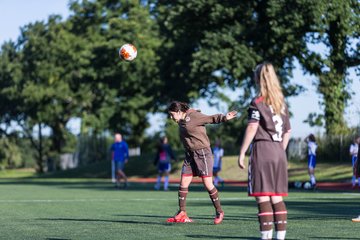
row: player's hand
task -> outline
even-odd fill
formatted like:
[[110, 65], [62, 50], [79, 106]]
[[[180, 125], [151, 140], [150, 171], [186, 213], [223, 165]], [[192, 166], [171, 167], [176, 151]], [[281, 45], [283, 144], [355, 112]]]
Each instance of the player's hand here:
[[125, 164], [129, 163], [128, 162], [128, 159], [125, 159]]
[[245, 154], [240, 154], [238, 158], [238, 165], [241, 169], [245, 169], [245, 165], [244, 162], [245, 158]]
[[237, 113], [237, 111], [230, 111], [232, 112], [228, 112], [226, 115], [226, 119], [229, 120], [230, 120], [236, 117]]

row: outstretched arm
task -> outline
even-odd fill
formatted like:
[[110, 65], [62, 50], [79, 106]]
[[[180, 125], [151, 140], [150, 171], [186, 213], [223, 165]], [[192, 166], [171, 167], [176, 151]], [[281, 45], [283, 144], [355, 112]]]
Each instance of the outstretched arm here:
[[203, 113], [198, 113], [198, 116], [197, 121], [198, 125], [211, 124], [216, 124], [224, 122], [232, 119], [236, 117], [237, 112], [235, 111], [231, 111], [225, 115], [221, 114], [209, 115], [201, 114]]

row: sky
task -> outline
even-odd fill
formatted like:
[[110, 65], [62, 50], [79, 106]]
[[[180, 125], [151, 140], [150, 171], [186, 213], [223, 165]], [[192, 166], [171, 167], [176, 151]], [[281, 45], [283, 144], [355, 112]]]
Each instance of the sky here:
[[[5, 41], [11, 40], [15, 41], [20, 34], [20, 27], [32, 22], [39, 21], [44, 21], [52, 14], [60, 14], [65, 20], [69, 15], [68, 0], [0, 0], [0, 45]], [[320, 113], [321, 106], [319, 105], [320, 97], [316, 92], [316, 88], [313, 84], [315, 78], [309, 75], [305, 75], [297, 63], [297, 67], [294, 71], [293, 83], [297, 83], [302, 85], [308, 90], [299, 96], [289, 98], [290, 110], [294, 116], [290, 119], [292, 127], [292, 137], [304, 137], [310, 133], [323, 133], [325, 129], [317, 127], [313, 129], [303, 122], [307, 117], [309, 113], [314, 112]], [[354, 96], [346, 110], [344, 115], [346, 120], [350, 126], [358, 126], [360, 123], [360, 94]], [[146, 132], [150, 134], [155, 131], [160, 130], [165, 116], [160, 114], [149, 115], [151, 127]], [[192, 107], [201, 109], [204, 114], [215, 114], [224, 110], [211, 107], [202, 99], [193, 104]], [[350, 72], [350, 76], [353, 80], [352, 89], [360, 89], [360, 81], [353, 69]], [[78, 133], [79, 129], [79, 121], [75, 119], [68, 124], [73, 133]], [[229, 96], [236, 97], [236, 92], [229, 92]]]

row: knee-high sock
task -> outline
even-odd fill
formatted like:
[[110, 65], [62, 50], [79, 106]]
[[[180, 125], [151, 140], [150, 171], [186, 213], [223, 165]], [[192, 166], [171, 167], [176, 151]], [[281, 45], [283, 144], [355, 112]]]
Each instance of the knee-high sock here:
[[273, 220], [273, 216], [274, 216], [272, 207], [270, 201], [268, 201], [264, 202], [258, 203], [258, 218], [260, 226], [261, 238], [262, 239], [272, 239], [273, 227], [272, 228]]
[[287, 211], [285, 203], [282, 200], [281, 202], [274, 204], [273, 205], [274, 216], [275, 222], [274, 220], [275, 225], [275, 229], [277, 232], [277, 239], [285, 239], [287, 222]]
[[215, 187], [211, 190], [207, 192], [209, 192], [210, 199], [211, 199], [214, 206], [217, 212], [222, 212], [222, 210], [220, 200], [218, 195], [218, 191]]
[[180, 186], [179, 189], [178, 193], [179, 205], [179, 210], [182, 211], [186, 211], [186, 197], [188, 193], [188, 188], [184, 188]]

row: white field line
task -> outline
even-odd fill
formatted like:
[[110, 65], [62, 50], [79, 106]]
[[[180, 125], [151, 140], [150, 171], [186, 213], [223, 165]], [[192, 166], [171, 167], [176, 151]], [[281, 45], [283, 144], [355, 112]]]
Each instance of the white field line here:
[[[122, 201], [120, 202], [129, 201], [174, 201], [177, 199], [175, 198], [142, 198], [126, 199], [122, 198], [110, 199], [96, 199], [91, 198], [87, 199], [20, 199], [22, 200], [8, 199], [0, 200], [0, 204], [3, 203], [63, 203], [70, 202], [68, 203], [75, 202], [113, 202]], [[349, 199], [360, 198], [360, 193], [343, 193], [342, 192], [343, 196], [325, 196], [303, 197], [285, 197], [285, 202], [288, 198], [288, 200], [295, 200], [300, 199], [303, 201], [308, 201], [310, 202], [314, 200], [329, 199]], [[221, 198], [221, 201], [226, 201], [247, 200], [252, 200], [252, 197], [241, 197], [227, 198], [223, 197], [225, 198]], [[187, 201], [208, 201], [210, 198], [187, 198]]]

